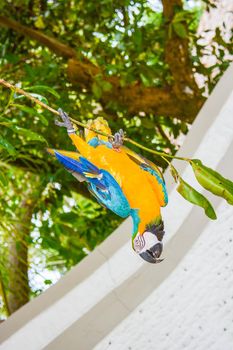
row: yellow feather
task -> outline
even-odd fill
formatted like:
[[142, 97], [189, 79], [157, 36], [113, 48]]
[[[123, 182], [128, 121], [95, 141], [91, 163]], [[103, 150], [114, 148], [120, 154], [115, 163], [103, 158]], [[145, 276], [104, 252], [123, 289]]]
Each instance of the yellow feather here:
[[153, 176], [141, 169], [135, 162], [130, 159], [124, 151], [117, 152], [102, 145], [100, 145], [90, 154], [88, 159], [99, 168], [106, 170], [113, 176], [121, 187], [132, 208], [139, 209], [139, 214], [141, 221], [139, 227], [139, 232], [143, 233], [145, 229], [146, 225], [156, 220], [160, 215], [160, 205], [157, 192], [159, 188], [157, 190], [152, 186], [151, 181], [156, 181]]

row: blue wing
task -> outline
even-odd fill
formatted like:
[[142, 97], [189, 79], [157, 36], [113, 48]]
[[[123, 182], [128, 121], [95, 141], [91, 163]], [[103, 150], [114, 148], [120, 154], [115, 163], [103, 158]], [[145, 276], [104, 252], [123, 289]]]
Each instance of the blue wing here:
[[88, 187], [91, 193], [96, 197], [99, 202], [114, 212], [118, 215], [124, 218], [130, 215], [130, 206], [121, 188], [117, 182], [110, 173], [104, 170], [97, 167], [92, 163], [85, 158], [81, 156], [75, 159], [63, 154], [55, 149], [54, 154], [60, 163], [64, 165], [64, 167], [76, 177], [80, 177], [88, 183]]

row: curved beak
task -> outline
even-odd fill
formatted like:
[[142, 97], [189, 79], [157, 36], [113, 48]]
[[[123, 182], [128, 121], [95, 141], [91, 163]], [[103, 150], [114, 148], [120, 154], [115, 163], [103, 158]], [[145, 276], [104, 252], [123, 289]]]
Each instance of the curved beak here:
[[139, 254], [144, 260], [150, 263], [154, 263], [154, 264], [162, 262], [165, 259], [159, 259], [160, 256], [163, 250], [163, 246], [162, 243], [157, 243], [149, 249]]

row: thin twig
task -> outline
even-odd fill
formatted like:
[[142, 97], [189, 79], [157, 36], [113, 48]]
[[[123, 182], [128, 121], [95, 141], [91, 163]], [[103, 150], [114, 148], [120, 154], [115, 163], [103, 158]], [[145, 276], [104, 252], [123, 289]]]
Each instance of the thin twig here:
[[[9, 88], [22, 95], [23, 95], [35, 103], [48, 110], [54, 114], [59, 116], [59, 112], [51, 107], [42, 102], [33, 96], [29, 93], [25, 92], [24, 90], [13, 85], [3, 79], [0, 79], [0, 84], [5, 86], [5, 87]], [[100, 134], [101, 135], [109, 137], [113, 137], [113, 135], [107, 134], [99, 131], [87, 125], [72, 118], [70, 118], [71, 121], [76, 124], [84, 128], [86, 128]]]
[[59, 114], [59, 112], [40, 101], [34, 97], [30, 94], [26, 92], [20, 88], [17, 87], [2, 79], [0, 79], [0, 84], [4, 85], [4, 86], [9, 88], [20, 94], [21, 94], [28, 98], [37, 104], [41, 105], [44, 108], [50, 111], [54, 114], [60, 115]]
[[[32, 101], [44, 108], [48, 110], [54, 114], [59, 116], [59, 112], [39, 100], [31, 95], [31, 94], [24, 91], [24, 90], [13, 85], [3, 79], [0, 79], [0, 84], [5, 86], [5, 87], [9, 88], [22, 95], [23, 95]], [[174, 156], [166, 153], [153, 150], [144, 146], [129, 138], [125, 137], [124, 140], [125, 141], [135, 145], [137, 147], [154, 154], [164, 157], [181, 160], [187, 161], [191, 160], [187, 158]], [[77, 119], [70, 118], [71, 121], [75, 124], [95, 132], [96, 133], [109, 138], [113, 138], [113, 135], [102, 132], [96, 129], [76, 120]]]
[[174, 156], [166, 153], [153, 150], [144, 146], [143, 146], [135, 141], [129, 138], [124, 138], [124, 140], [144, 150], [154, 154], [158, 155], [162, 157], [166, 157], [174, 159], [182, 160], [186, 161], [190, 161], [190, 159], [188, 158]]

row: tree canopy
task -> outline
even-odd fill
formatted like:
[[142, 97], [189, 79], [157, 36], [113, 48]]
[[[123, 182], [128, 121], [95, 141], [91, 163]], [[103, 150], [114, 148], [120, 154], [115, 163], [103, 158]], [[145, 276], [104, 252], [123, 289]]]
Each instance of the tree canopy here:
[[[224, 24], [213, 31], [208, 45], [201, 40], [207, 33], [197, 31], [203, 13], [215, 7], [217, 2], [213, 0], [198, 1], [164, 0], [154, 2], [143, 0], [102, 0], [98, 1], [66, 0], [8, 0], [0, 3], [0, 77], [13, 83], [56, 109], [61, 108], [79, 120], [85, 122], [98, 116], [106, 118], [112, 130], [124, 129], [129, 137], [150, 148], [175, 154], [183, 138], [207, 97], [230, 62], [231, 46], [224, 33], [228, 30]], [[45, 153], [46, 145], [56, 148], [73, 149], [65, 131], [54, 126], [54, 118], [51, 113], [14, 92], [1, 87], [0, 104], [0, 191], [1, 195], [0, 210], [1, 214], [0, 233], [0, 293], [2, 297], [2, 315], [10, 314], [43, 290], [87, 254], [119, 225], [120, 219], [92, 200], [85, 186], [80, 184]], [[165, 170], [166, 164], [163, 159], [155, 155], [150, 155], [151, 159]], [[205, 59], [209, 54], [215, 58], [214, 64], [208, 66]]]

